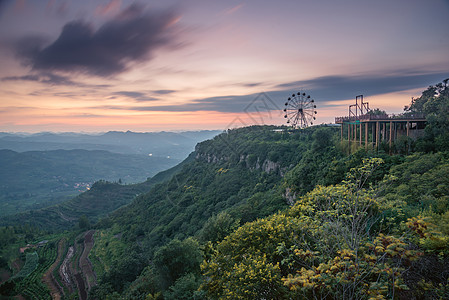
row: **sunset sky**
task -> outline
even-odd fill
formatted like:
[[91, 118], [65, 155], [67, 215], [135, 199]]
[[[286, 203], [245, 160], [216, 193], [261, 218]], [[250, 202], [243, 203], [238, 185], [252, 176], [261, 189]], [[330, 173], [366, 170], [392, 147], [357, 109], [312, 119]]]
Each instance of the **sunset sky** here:
[[392, 113], [398, 113], [427, 87], [449, 77], [449, 0], [388, 0], [366, 1], [357, 0], [245, 1], [179, 0], [137, 1], [116, 0], [108, 1], [0, 0], [0, 131], [14, 132], [65, 131], [101, 132], [110, 130], [133, 131], [220, 129], [253, 124], [282, 124], [284, 120], [280, 111], [289, 94], [300, 90], [310, 94], [318, 106], [317, 123], [331, 123], [335, 116], [347, 115], [347, 106], [353, 103], [356, 95], [363, 94], [372, 108], [377, 107]]

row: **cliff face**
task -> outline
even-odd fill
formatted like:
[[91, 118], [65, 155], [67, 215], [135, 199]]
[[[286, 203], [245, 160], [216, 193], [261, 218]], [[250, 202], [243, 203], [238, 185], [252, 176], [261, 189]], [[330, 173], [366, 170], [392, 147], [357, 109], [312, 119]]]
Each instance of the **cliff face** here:
[[[285, 173], [285, 169], [286, 168], [282, 169], [280, 163], [272, 161], [268, 159], [262, 159], [259, 157], [254, 158], [250, 155], [241, 154], [239, 157], [238, 163], [245, 165], [248, 169], [253, 170], [261, 170], [267, 173], [271, 173], [273, 172], [278, 174], [282, 177]], [[230, 162], [231, 158], [226, 156], [219, 156], [214, 153], [203, 153], [197, 152], [195, 159], [199, 161], [204, 161], [208, 163], [217, 164], [226, 162]], [[255, 159], [255, 163], [253, 162]]]
[[268, 173], [284, 176], [288, 169], [295, 165], [300, 159], [305, 149], [298, 149], [298, 146], [302, 147], [305, 146], [310, 135], [310, 132], [304, 132], [300, 135], [297, 133], [292, 133], [285, 131], [279, 131], [279, 127], [269, 126], [254, 126], [252, 127], [241, 128], [226, 131], [212, 139], [198, 144], [195, 149], [195, 157], [197, 161], [201, 161], [213, 164], [222, 164], [228, 167], [239, 165], [251, 170], [259, 170]]

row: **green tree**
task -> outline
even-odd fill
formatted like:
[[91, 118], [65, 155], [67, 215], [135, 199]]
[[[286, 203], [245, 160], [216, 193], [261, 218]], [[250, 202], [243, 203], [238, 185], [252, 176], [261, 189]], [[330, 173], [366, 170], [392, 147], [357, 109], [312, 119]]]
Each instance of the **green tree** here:
[[182, 241], [175, 239], [171, 241], [166, 245], [159, 248], [156, 252], [153, 259], [156, 270], [161, 275], [161, 284], [164, 289], [174, 284], [177, 279], [189, 273], [200, 275], [200, 266], [202, 259], [202, 255], [197, 241], [190, 237]]
[[417, 141], [417, 149], [420, 151], [443, 151], [449, 149], [449, 88], [448, 83], [449, 79], [445, 79], [442, 83], [439, 83], [434, 86], [430, 86], [424, 91], [420, 97], [412, 100], [412, 103], [404, 108], [408, 114], [421, 113], [425, 113], [427, 120], [427, 125], [425, 129], [425, 136]]
[[318, 129], [313, 132], [312, 137], [313, 137], [312, 148], [313, 151], [318, 151], [323, 150], [329, 146], [333, 146], [335, 142], [333, 139], [334, 133], [332, 129], [328, 127], [319, 127]]
[[374, 108], [376, 109], [370, 109], [372, 110], [368, 111], [368, 114], [371, 115], [386, 116], [387, 114], [387, 112], [378, 108]]
[[80, 216], [78, 221], [78, 225], [80, 229], [85, 230], [89, 229], [91, 225], [90, 226], [90, 222], [87, 216], [85, 215], [81, 215], [83, 216]]
[[206, 241], [217, 242], [222, 240], [229, 234], [239, 227], [239, 220], [234, 219], [228, 212], [222, 212], [217, 215], [210, 217], [206, 222], [200, 232], [200, 237], [201, 241], [206, 242]]
[[164, 300], [186, 300], [199, 299], [203, 299], [201, 293], [197, 291], [200, 284], [200, 279], [192, 273], [187, 273], [187, 274], [177, 279], [173, 285], [164, 293]]

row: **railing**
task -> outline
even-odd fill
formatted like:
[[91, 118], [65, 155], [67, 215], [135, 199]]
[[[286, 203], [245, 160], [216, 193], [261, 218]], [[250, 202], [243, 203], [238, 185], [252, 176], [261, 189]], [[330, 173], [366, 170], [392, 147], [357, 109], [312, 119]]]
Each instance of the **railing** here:
[[335, 123], [339, 124], [345, 122], [365, 121], [376, 120], [416, 120], [420, 119], [421, 120], [425, 120], [425, 114], [421, 113], [407, 113], [405, 114], [396, 114], [398, 115], [392, 114], [388, 115], [386, 114], [378, 115], [366, 114], [358, 116], [354, 116], [336, 117], [335, 119]]

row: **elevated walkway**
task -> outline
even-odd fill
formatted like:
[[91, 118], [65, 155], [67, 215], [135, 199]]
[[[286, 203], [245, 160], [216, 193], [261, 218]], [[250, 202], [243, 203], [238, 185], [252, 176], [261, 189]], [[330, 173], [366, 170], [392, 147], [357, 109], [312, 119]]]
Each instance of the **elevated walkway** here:
[[[370, 148], [379, 149], [380, 143], [388, 143], [390, 149], [395, 141], [402, 136], [406, 136], [415, 139], [423, 134], [423, 131], [426, 125], [426, 119], [424, 114], [400, 114], [402, 115], [373, 114], [369, 109], [369, 104], [363, 101], [363, 95], [356, 96], [356, 104], [349, 106], [349, 116], [335, 118], [335, 123], [341, 125], [341, 141], [347, 141], [351, 145], [355, 144], [364, 145], [366, 149]], [[360, 104], [358, 100], [361, 100]]]

